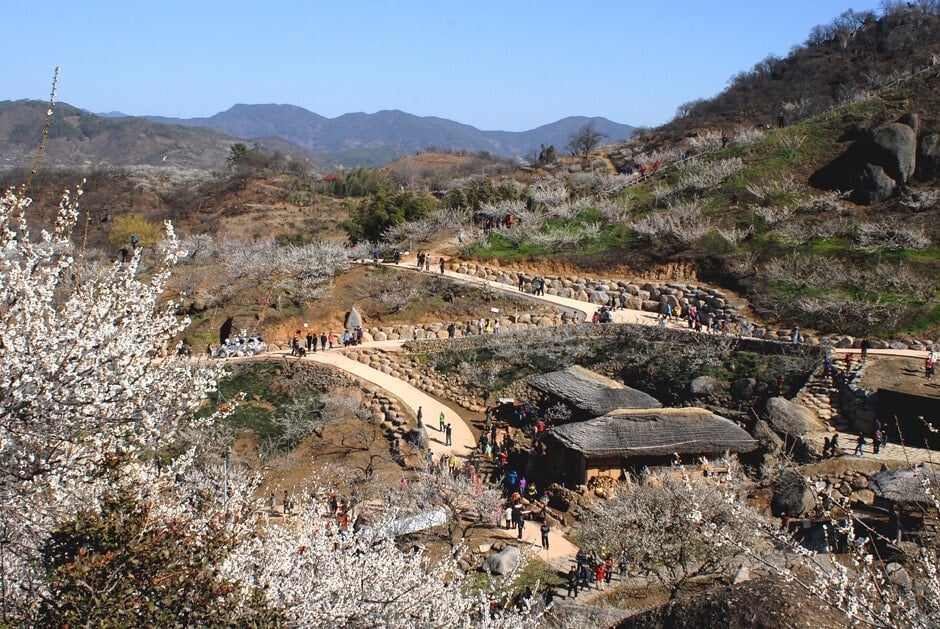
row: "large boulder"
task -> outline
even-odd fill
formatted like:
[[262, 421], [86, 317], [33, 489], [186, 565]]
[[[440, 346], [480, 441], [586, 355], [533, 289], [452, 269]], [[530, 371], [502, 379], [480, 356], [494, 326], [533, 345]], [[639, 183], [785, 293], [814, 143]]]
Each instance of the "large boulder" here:
[[405, 441], [422, 451], [427, 450], [429, 446], [429, 437], [426, 429], [420, 419], [418, 425], [414, 428], [406, 432], [404, 436]]
[[764, 420], [757, 420], [751, 432], [752, 435], [766, 452], [773, 454], [783, 451], [784, 447], [784, 442], [770, 427]]
[[871, 134], [872, 162], [881, 166], [887, 174], [899, 185], [904, 184], [913, 176], [916, 162], [917, 144], [916, 134], [912, 128], [906, 124], [900, 123], [890, 123], [874, 129]]
[[724, 384], [719, 380], [710, 376], [698, 376], [692, 380], [689, 386], [689, 392], [692, 397], [696, 399], [713, 399], [720, 398], [724, 393]]
[[918, 147], [918, 151], [916, 171], [917, 178], [923, 181], [931, 181], [940, 176], [940, 133], [935, 132], [924, 135], [921, 139]]
[[881, 166], [867, 162], [856, 174], [853, 196], [852, 198], [859, 203], [868, 205], [884, 201], [892, 196], [897, 186], [895, 182]]
[[355, 307], [352, 307], [350, 311], [346, 315], [344, 325], [345, 329], [352, 330], [363, 325], [363, 320], [361, 315]]
[[781, 434], [794, 437], [810, 432], [826, 431], [826, 427], [813, 413], [804, 407], [782, 397], [771, 397], [767, 403], [768, 421], [775, 431]]
[[772, 483], [773, 497], [771, 503], [771, 510], [775, 517], [785, 513], [793, 517], [798, 517], [814, 509], [816, 505], [815, 493], [810, 485], [803, 476], [791, 470], [786, 470]]
[[488, 556], [485, 562], [486, 569], [492, 574], [503, 575], [507, 574], [518, 568], [522, 560], [521, 554], [518, 548], [514, 546], [506, 546], [502, 551], [492, 553]]

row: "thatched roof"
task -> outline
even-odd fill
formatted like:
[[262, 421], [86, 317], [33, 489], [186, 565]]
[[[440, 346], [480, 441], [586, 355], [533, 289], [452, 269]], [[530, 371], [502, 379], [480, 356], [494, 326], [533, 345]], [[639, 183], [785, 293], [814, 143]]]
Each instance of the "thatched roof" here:
[[933, 500], [926, 491], [926, 486], [930, 486], [933, 496], [940, 496], [940, 469], [925, 463], [916, 468], [901, 468], [880, 472], [869, 477], [869, 487], [878, 498], [901, 505], [933, 504]]
[[659, 408], [663, 405], [654, 397], [579, 366], [573, 366], [566, 369], [535, 376], [529, 379], [530, 386], [544, 393], [550, 394], [564, 400], [575, 408], [589, 415], [598, 416], [617, 409], [638, 409]]
[[673, 454], [718, 454], [728, 451], [737, 453], [753, 451], [759, 445], [747, 432], [736, 424], [705, 409], [691, 407], [658, 409], [621, 409], [588, 421], [571, 423], [553, 428], [547, 432], [547, 436], [561, 445], [589, 457], [623, 456], [628, 457], [667, 456]]

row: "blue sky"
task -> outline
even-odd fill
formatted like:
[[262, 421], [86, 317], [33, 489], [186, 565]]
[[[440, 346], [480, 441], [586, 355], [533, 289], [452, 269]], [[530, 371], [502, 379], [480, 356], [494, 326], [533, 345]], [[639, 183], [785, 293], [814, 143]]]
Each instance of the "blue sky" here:
[[96, 112], [119, 111], [133, 115], [208, 116], [240, 103], [289, 103], [331, 118], [348, 112], [398, 109], [421, 116], [440, 116], [489, 130], [522, 131], [572, 115], [602, 116], [624, 124], [651, 126], [670, 120], [679, 104], [720, 93], [730, 77], [772, 54], [782, 56], [805, 40], [813, 26], [827, 23], [847, 9], [877, 10], [879, 0], [644, 0], [595, 0], [591, 2], [431, 0], [301, 2], [136, 0], [0, 0], [5, 24], [0, 69], [0, 100], [48, 97], [53, 67], [61, 66], [59, 100]]

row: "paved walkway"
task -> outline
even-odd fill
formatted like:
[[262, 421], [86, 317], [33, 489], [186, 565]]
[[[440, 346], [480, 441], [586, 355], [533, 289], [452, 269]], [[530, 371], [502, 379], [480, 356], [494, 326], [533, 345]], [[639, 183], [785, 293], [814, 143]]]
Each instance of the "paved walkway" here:
[[[442, 275], [460, 283], [479, 286], [518, 296], [533, 301], [554, 305], [579, 315], [581, 320], [591, 321], [593, 314], [602, 307], [596, 304], [550, 294], [536, 295], [520, 290], [514, 286], [460, 273], [447, 269], [441, 274], [438, 267], [433, 267], [433, 271], [419, 271], [414, 262], [402, 262], [398, 264], [388, 263], [384, 265], [419, 273]], [[628, 323], [635, 324], [656, 325], [659, 320], [657, 314], [639, 310], [620, 309], [612, 311], [613, 323]], [[433, 259], [439, 259], [440, 255], [430, 251]]]
[[[541, 543], [540, 521], [526, 521], [523, 533], [522, 542], [528, 545], [531, 550], [535, 551], [535, 555], [556, 569], [567, 571], [578, 552], [578, 547], [569, 541], [557, 526], [552, 526], [549, 535], [549, 550], [542, 548]], [[492, 530], [495, 535], [509, 539], [518, 540], [518, 530], [499, 527]]]
[[[347, 357], [342, 350], [336, 349], [309, 353], [303, 358], [294, 360], [305, 360], [330, 365], [377, 386], [399, 399], [416, 413], [418, 408], [422, 407], [423, 421], [428, 432], [430, 448], [436, 459], [445, 453], [466, 456], [476, 447], [476, 441], [466, 420], [450, 407], [445, 405], [422, 391], [399, 379]], [[445, 416], [445, 421], [452, 425], [452, 446], [445, 446], [445, 434], [439, 430], [439, 417], [442, 412]], [[371, 347], [390, 349], [402, 346], [403, 341], [386, 341], [367, 344]], [[288, 352], [281, 352], [280, 355], [289, 356]]]

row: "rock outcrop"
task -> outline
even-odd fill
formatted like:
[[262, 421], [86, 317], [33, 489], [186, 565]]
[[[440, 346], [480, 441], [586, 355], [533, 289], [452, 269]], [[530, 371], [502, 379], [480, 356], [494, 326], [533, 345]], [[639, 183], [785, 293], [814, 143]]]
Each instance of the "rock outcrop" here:
[[506, 546], [502, 551], [491, 553], [485, 562], [486, 569], [493, 574], [502, 575], [510, 573], [520, 565], [522, 559], [521, 554], [518, 548], [514, 546]]
[[883, 125], [873, 130], [870, 137], [870, 163], [876, 164], [882, 167], [887, 174], [898, 185], [904, 184], [913, 176], [915, 167], [917, 150], [917, 139], [914, 129], [905, 124], [899, 122]]
[[826, 426], [807, 409], [794, 402], [788, 400], [782, 397], [771, 397], [767, 403], [768, 421], [775, 431], [785, 436], [796, 437], [811, 432], [826, 431]]
[[920, 125], [919, 117], [913, 113], [909, 113], [896, 122], [885, 124], [868, 131], [853, 128], [842, 138], [854, 140], [843, 154], [810, 176], [809, 184], [817, 188], [846, 191], [853, 190], [853, 200], [862, 204], [871, 204], [885, 201], [894, 195], [899, 187], [911, 180], [915, 175], [922, 180], [930, 180], [937, 176], [940, 165], [940, 140], [937, 133], [926, 133], [918, 140], [917, 132]]
[[816, 505], [815, 495], [813, 489], [802, 475], [792, 471], [785, 471], [772, 484], [773, 494], [771, 509], [774, 516], [780, 516], [783, 512], [792, 517], [797, 517], [812, 510]]
[[916, 168], [916, 177], [922, 181], [931, 181], [940, 176], [940, 133], [935, 132], [926, 134], [921, 138], [918, 148]]

